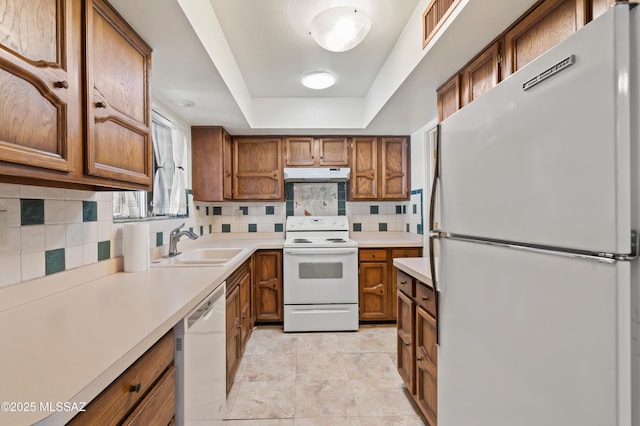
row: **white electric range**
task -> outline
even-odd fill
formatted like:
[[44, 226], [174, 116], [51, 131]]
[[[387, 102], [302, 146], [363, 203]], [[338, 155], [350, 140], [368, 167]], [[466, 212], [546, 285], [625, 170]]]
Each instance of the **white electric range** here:
[[358, 330], [358, 252], [357, 243], [349, 238], [349, 225], [347, 216], [292, 216], [287, 219], [283, 259], [284, 313], [284, 331], [349, 331]]

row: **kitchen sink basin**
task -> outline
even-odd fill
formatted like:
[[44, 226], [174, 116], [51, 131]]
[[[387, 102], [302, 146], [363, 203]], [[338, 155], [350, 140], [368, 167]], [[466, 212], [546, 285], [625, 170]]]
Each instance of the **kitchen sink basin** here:
[[247, 249], [239, 248], [202, 248], [186, 251], [174, 257], [164, 257], [151, 261], [151, 267], [215, 267], [223, 267], [230, 263], [247, 252]]

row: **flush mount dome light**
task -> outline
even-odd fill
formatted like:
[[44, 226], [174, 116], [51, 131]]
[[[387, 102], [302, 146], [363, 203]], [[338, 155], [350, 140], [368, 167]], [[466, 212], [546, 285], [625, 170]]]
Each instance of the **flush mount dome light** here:
[[334, 75], [330, 73], [326, 72], [314, 72], [303, 77], [302, 84], [307, 87], [313, 89], [324, 89], [330, 87], [335, 83], [336, 79]]
[[350, 7], [334, 7], [321, 12], [313, 18], [310, 28], [310, 33], [313, 39], [321, 46], [327, 50], [334, 52], [343, 52], [353, 48], [361, 42], [367, 35], [371, 27], [371, 20], [364, 12], [356, 8]]
[[195, 106], [195, 102], [192, 101], [188, 99], [178, 98], [174, 98], [176, 99], [171, 99], [170, 102], [174, 105], [183, 108], [190, 108]]

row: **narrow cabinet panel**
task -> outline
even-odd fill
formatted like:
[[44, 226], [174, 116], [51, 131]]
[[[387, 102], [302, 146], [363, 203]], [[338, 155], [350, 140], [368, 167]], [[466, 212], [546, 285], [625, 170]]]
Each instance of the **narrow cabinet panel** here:
[[461, 106], [468, 104], [490, 90], [498, 84], [501, 76], [500, 69], [500, 43], [496, 42], [482, 53], [462, 70], [461, 91]]
[[378, 196], [378, 182], [377, 173], [378, 151], [378, 139], [375, 137], [354, 137], [352, 141], [352, 162], [350, 183], [351, 185], [351, 198], [355, 200], [360, 199], [376, 199]]
[[382, 199], [408, 199], [410, 190], [409, 185], [410, 166], [408, 150], [407, 138], [403, 137], [384, 137], [380, 139], [381, 159], [380, 174], [381, 172], [380, 186], [381, 190], [380, 195]]
[[211, 202], [228, 200], [232, 199], [232, 149], [231, 138], [221, 126], [193, 126], [191, 130], [192, 148], [192, 183], [194, 200]]
[[254, 304], [256, 315], [256, 321], [261, 322], [283, 322], [283, 300], [282, 251], [278, 250], [258, 250], [254, 256]]
[[[104, 0], [89, 0], [87, 4], [85, 27], [85, 44], [87, 99], [86, 103], [87, 129], [87, 168], [89, 174], [110, 179], [151, 186], [152, 164], [152, 140], [150, 132], [151, 114], [149, 87], [150, 83], [151, 49]], [[130, 71], [123, 73], [123, 69]]]

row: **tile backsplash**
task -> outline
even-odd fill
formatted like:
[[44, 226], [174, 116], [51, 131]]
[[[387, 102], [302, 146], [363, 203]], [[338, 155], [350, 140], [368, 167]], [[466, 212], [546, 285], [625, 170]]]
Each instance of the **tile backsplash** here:
[[[74, 190], [0, 183], [0, 211], [3, 219], [0, 224], [6, 220], [6, 241], [0, 241], [0, 287], [6, 286], [95, 263], [122, 255], [122, 222], [114, 222], [112, 218], [112, 193]], [[165, 252], [168, 246], [170, 230], [185, 222], [188, 228], [200, 235], [215, 233], [263, 233], [284, 232], [287, 216], [309, 213], [315, 215], [348, 215], [352, 232], [408, 232], [422, 234], [424, 230], [422, 189], [413, 190], [409, 201], [397, 202], [346, 202], [346, 184], [287, 183], [285, 202], [250, 202], [194, 203], [190, 197], [190, 218], [150, 220], [150, 246]]]

